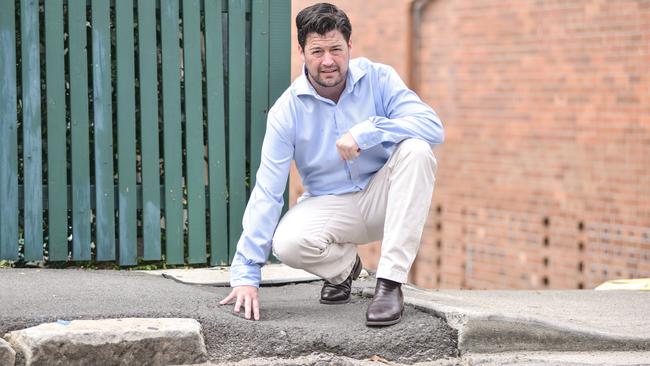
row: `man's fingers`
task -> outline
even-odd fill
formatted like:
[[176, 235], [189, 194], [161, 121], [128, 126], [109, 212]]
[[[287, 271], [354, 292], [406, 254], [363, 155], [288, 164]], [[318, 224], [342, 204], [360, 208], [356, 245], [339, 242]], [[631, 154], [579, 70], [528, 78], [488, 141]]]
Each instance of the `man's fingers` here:
[[235, 295], [234, 291], [231, 291], [229, 295], [225, 298], [219, 302], [222, 305], [228, 304], [235, 296]]
[[339, 154], [343, 160], [353, 160], [359, 157], [360, 153], [352, 148], [343, 148], [339, 149]]
[[354, 156], [352, 151], [351, 148], [337, 144], [337, 150], [341, 159], [344, 160], [349, 160], [353, 159]]
[[256, 296], [254, 299], [253, 297], [253, 313], [255, 321], [260, 319], [259, 304], [259, 300]]
[[251, 297], [247, 296], [245, 298], [245, 314], [244, 314], [246, 319], [250, 319], [251, 317]]
[[357, 143], [352, 135], [348, 132], [347, 132], [337, 140], [335, 145], [342, 160], [354, 160], [360, 156], [361, 151]]
[[341, 160], [346, 160], [345, 157], [344, 153], [344, 149], [337, 140], [336, 146], [337, 150], [337, 151]]
[[236, 302], [233, 310], [235, 313], [239, 313], [240, 312], [242, 296], [240, 295], [237, 296], [237, 300]]

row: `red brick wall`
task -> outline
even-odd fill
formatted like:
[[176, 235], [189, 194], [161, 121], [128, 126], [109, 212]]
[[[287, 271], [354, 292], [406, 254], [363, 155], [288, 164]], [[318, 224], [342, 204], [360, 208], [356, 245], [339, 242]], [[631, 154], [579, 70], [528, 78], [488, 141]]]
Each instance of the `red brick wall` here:
[[[439, 167], [433, 204], [411, 280], [420, 286], [434, 288], [591, 288], [610, 278], [650, 277], [650, 1], [562, 0], [529, 1], [513, 0], [434, 0], [424, 8], [421, 28], [422, 40], [419, 56], [419, 95], [439, 112], [446, 126], [447, 142], [436, 151]], [[408, 2], [387, 1], [337, 1], [352, 19], [354, 54], [394, 65], [406, 81], [407, 72]], [[363, 251], [365, 264], [376, 264], [377, 246]], [[294, 13], [312, 1], [294, 1]], [[294, 56], [294, 73], [300, 68]]]

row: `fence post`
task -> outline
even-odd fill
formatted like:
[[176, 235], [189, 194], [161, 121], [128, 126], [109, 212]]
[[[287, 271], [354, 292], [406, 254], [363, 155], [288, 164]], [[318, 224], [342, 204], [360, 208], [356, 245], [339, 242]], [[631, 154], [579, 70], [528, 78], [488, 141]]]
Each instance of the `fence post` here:
[[39, 19], [39, 2], [21, 0], [21, 47], [22, 59], [21, 63], [22, 79], [23, 164], [24, 180], [24, 236], [25, 242], [24, 253], [26, 261], [43, 259], [43, 229], [42, 166], [41, 119], [40, 68]]
[[47, 96], [47, 133], [48, 199], [48, 261], [66, 261], [68, 254], [68, 217], [66, 135], [67, 128], [65, 74], [63, 0], [45, 1], [46, 92]]
[[95, 188], [96, 260], [101, 261], [115, 260], [115, 224], [113, 144], [113, 127], [111, 86], [112, 82], [111, 57], [110, 10], [110, 0], [92, 0], [92, 60], [94, 141], [94, 168]]
[[91, 218], [90, 199], [89, 123], [88, 104], [88, 78], [87, 73], [86, 0], [68, 0], [69, 32], [69, 52], [71, 131], [71, 148], [72, 190], [72, 219], [73, 243], [72, 260], [91, 260], [91, 231], [90, 222]]
[[14, 0], [0, 0], [0, 24], [0, 65], [0, 95], [0, 145], [0, 174], [0, 259], [17, 260], [19, 255], [18, 240], [18, 165], [17, 153], [18, 149], [17, 130], [17, 106], [16, 73], [15, 11]]
[[161, 0], [161, 32], [163, 92], [164, 153], [165, 207], [164, 213], [165, 221], [165, 238], [166, 260], [167, 264], [184, 264], [183, 196], [182, 187], [182, 160], [180, 88], [179, 33], [179, 7], [178, 0]]
[[222, 0], [205, 2], [205, 40], [207, 127], [209, 190], [210, 265], [227, 265], [229, 260], [228, 249], [227, 185], [226, 166], [225, 118], [224, 71], [222, 17]]

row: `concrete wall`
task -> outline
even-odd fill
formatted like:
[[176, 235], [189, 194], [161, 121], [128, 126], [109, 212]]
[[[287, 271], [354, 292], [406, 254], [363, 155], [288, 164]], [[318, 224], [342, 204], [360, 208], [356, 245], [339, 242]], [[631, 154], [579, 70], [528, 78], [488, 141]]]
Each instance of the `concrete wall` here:
[[[421, 248], [411, 279], [423, 288], [590, 288], [610, 278], [650, 277], [650, 0], [521, 1], [517, 0], [434, 0], [424, 8], [421, 29], [422, 43], [418, 53], [420, 96], [443, 117], [448, 141], [435, 151], [439, 161], [436, 190]], [[336, 1], [350, 16], [353, 26], [353, 56], [363, 56], [393, 65], [406, 81], [409, 71], [407, 49], [409, 1]], [[375, 244], [362, 250], [365, 264], [375, 266], [379, 247]], [[315, 1], [293, 1], [294, 16], [303, 7]], [[301, 70], [297, 52], [292, 59], [294, 76]], [[299, 180], [293, 179], [292, 198], [300, 192]]]

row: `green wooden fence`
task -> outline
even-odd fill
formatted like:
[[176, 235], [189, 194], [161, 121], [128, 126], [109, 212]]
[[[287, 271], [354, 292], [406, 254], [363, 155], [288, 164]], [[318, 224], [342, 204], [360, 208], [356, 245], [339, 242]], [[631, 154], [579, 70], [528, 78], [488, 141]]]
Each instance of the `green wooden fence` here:
[[198, 263], [227, 264], [233, 256], [241, 229], [241, 219], [257, 168], [268, 108], [290, 83], [290, 0], [0, 0], [0, 259], [28, 261], [114, 261], [124, 266], [163, 260], [168, 264]]

